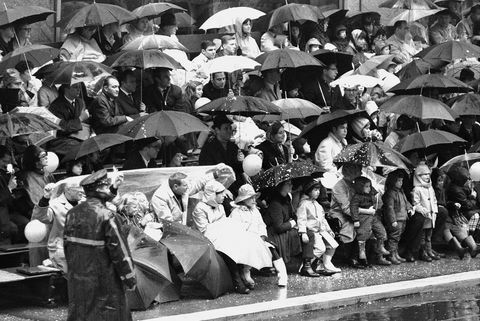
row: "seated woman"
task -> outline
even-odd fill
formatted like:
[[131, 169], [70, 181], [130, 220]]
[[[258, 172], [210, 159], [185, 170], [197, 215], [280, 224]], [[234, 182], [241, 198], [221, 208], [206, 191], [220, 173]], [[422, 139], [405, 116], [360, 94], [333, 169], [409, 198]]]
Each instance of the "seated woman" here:
[[267, 139], [256, 147], [263, 152], [263, 160], [262, 169], [266, 170], [272, 167], [289, 162], [291, 157], [289, 149], [285, 146], [284, 142], [286, 137], [286, 133], [284, 127], [280, 121], [275, 122], [269, 127], [267, 135]]
[[237, 221], [226, 216], [224, 208], [222, 204], [225, 197], [225, 187], [219, 182], [213, 180], [206, 183], [204, 190], [202, 199], [196, 206], [193, 213], [193, 219], [195, 228], [206, 236], [213, 244], [215, 248], [222, 256], [230, 271], [234, 284], [235, 289], [238, 293], [247, 294], [254, 285], [248, 273], [249, 269], [241, 266], [242, 276], [240, 276], [238, 264], [244, 265], [258, 269], [265, 267], [271, 267], [272, 263], [272, 258], [268, 249], [261, 238], [257, 235], [246, 231], [239, 226]]
[[98, 62], [103, 62], [106, 57], [102, 52], [97, 42], [93, 37], [98, 27], [92, 26], [87, 26], [85, 27], [77, 28], [74, 33], [68, 35], [62, 46], [60, 50], [60, 59], [63, 61], [79, 61], [88, 60]]
[[155, 214], [150, 210], [150, 206], [147, 198], [144, 193], [138, 192], [131, 192], [122, 195], [120, 199], [120, 203], [116, 205], [117, 207], [117, 211], [120, 216], [120, 220], [122, 221], [122, 225], [132, 225], [144, 229], [148, 223], [153, 222], [157, 222]]

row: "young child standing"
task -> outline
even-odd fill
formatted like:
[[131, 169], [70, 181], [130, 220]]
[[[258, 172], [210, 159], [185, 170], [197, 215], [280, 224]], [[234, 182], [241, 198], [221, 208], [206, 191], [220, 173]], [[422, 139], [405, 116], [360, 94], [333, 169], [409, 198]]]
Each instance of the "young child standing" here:
[[398, 254], [398, 246], [401, 236], [405, 230], [407, 218], [413, 213], [413, 208], [407, 199], [402, 188], [403, 184], [404, 174], [402, 170], [398, 169], [388, 174], [385, 184], [385, 192], [383, 196], [383, 212], [385, 225], [388, 235], [388, 248], [390, 252], [389, 260], [394, 264], [399, 264], [407, 261]]
[[[342, 269], [335, 267], [331, 261], [338, 245], [334, 238], [334, 234], [326, 220], [324, 211], [322, 206], [316, 201], [320, 194], [320, 183], [312, 179], [310, 179], [303, 187], [303, 194], [297, 212], [297, 224], [302, 240], [304, 252], [313, 251], [313, 255], [317, 260], [322, 258], [324, 270], [317, 269], [318, 272], [328, 274], [339, 273]], [[311, 266], [311, 260], [306, 258], [302, 270], [306, 269]], [[302, 275], [306, 274], [301, 272]]]
[[[235, 206], [230, 215], [230, 217], [239, 221], [244, 227], [246, 231], [256, 234], [263, 239], [263, 240], [269, 248], [272, 254], [273, 264], [278, 274], [278, 286], [285, 287], [287, 284], [288, 279], [286, 266], [283, 260], [275, 248], [267, 239], [267, 231], [266, 226], [258, 209], [256, 203], [256, 198], [258, 195], [250, 184], [245, 184], [240, 187], [238, 191], [238, 195], [235, 200]], [[247, 275], [248, 283], [252, 284], [253, 281], [250, 276], [250, 267], [244, 266], [244, 271], [243, 275]]]
[[431, 240], [433, 228], [435, 227], [435, 222], [438, 211], [437, 201], [431, 181], [431, 172], [429, 167], [425, 164], [420, 164], [415, 168], [414, 175], [412, 195], [413, 205], [416, 211], [423, 215], [425, 218], [423, 229], [424, 244], [420, 258], [425, 261], [430, 262], [433, 260], [440, 260], [439, 256], [432, 252], [432, 247]]
[[377, 198], [377, 193], [372, 186], [370, 179], [361, 176], [355, 179], [354, 184], [355, 193], [350, 203], [350, 211], [357, 233], [357, 239], [359, 246], [359, 260], [362, 265], [369, 266], [367, 259], [365, 246], [367, 241], [373, 233], [376, 239], [377, 264], [381, 265], [390, 265], [391, 263], [382, 256], [391, 254], [385, 249], [384, 244], [387, 237], [385, 229], [376, 213], [379, 201]]

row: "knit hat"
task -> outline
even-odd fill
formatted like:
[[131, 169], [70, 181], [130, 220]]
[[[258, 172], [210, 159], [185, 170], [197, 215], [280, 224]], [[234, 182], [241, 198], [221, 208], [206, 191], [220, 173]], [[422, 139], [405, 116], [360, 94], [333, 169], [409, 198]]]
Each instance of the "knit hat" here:
[[305, 51], [309, 51], [310, 47], [311, 46], [316, 45], [321, 47], [321, 45], [320, 41], [316, 38], [310, 38], [307, 42], [305, 46]]
[[415, 169], [414, 174], [416, 175], [431, 174], [430, 168], [425, 164], [419, 164]]
[[374, 101], [370, 100], [371, 101], [367, 101], [365, 108], [365, 110], [368, 114], [370, 116], [376, 112], [380, 111], [377, 105]]
[[354, 133], [361, 137], [362, 135], [362, 131], [370, 122], [367, 118], [361, 117], [354, 119], [350, 124], [352, 129]]

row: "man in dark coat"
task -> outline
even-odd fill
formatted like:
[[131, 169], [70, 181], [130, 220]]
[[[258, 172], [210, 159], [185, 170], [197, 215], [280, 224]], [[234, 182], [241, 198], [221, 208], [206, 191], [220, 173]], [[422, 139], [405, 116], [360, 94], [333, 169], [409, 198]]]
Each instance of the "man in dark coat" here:
[[153, 71], [154, 84], [145, 88], [143, 100], [146, 106], [148, 113], [164, 110], [170, 110], [184, 112], [186, 111], [186, 103], [181, 88], [175, 85], [171, 84], [171, 79], [170, 70], [166, 68], [158, 68]]
[[134, 269], [130, 252], [127, 244], [120, 232], [121, 226], [113, 212], [105, 204], [116, 195], [117, 189], [123, 181], [123, 175], [118, 175], [113, 184], [107, 176], [107, 172], [103, 169], [88, 176], [80, 184], [84, 188], [87, 199], [67, 212], [64, 234], [64, 248], [68, 269], [68, 294], [69, 300], [68, 321], [80, 320], [87, 321], [128, 321], [132, 319], [126, 300], [125, 286], [130, 289], [134, 288], [136, 284]]
[[326, 66], [322, 72], [322, 77], [305, 77], [302, 86], [302, 93], [305, 99], [310, 101], [320, 107], [325, 107], [327, 106], [332, 107], [332, 110], [338, 106], [338, 101], [342, 98], [341, 93], [339, 87], [331, 88], [330, 83], [337, 77], [338, 71], [336, 63], [331, 63]]
[[229, 91], [226, 85], [227, 81], [227, 76], [223, 72], [219, 72], [211, 75], [211, 79], [203, 88], [203, 97], [209, 98], [212, 101], [219, 98], [226, 97]]
[[110, 76], [104, 80], [102, 92], [97, 96], [90, 106], [90, 110], [92, 118], [92, 125], [96, 134], [109, 133], [115, 133], [120, 125], [132, 120], [131, 117], [123, 115], [119, 109], [117, 100], [119, 93], [119, 84], [117, 78]]
[[120, 89], [119, 94], [117, 100], [120, 110], [122, 114], [134, 118], [141, 116], [146, 110], [146, 106], [141, 100], [140, 96], [136, 92], [137, 84], [135, 74], [133, 70], [129, 69], [129, 70], [124, 71], [119, 79], [120, 83]]
[[13, 42], [11, 41], [15, 36], [14, 27], [10, 24], [11, 25], [7, 25], [0, 27], [0, 55], [3, 57], [12, 51], [13, 51]]
[[158, 153], [161, 148], [161, 141], [154, 137], [143, 139], [135, 142], [135, 152], [129, 153], [126, 159], [122, 168], [124, 170], [136, 169], [149, 168], [153, 168], [158, 167], [155, 160], [156, 160]]

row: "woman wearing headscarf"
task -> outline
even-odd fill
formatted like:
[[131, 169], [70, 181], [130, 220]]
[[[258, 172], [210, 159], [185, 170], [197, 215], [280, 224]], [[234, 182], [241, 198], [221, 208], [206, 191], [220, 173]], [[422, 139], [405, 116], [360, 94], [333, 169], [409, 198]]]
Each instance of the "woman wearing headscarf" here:
[[74, 33], [68, 35], [65, 41], [60, 49], [60, 59], [63, 61], [79, 61], [88, 60], [98, 62], [103, 62], [106, 57], [102, 52], [97, 42], [93, 36], [97, 29], [95, 26], [87, 26], [85, 27], [81, 27], [76, 29]]
[[363, 53], [368, 49], [368, 45], [365, 32], [359, 29], [356, 29], [351, 32], [351, 40], [347, 49], [346, 50], [347, 53], [351, 53], [353, 56], [352, 64], [353, 62], [355, 69], [368, 60], [367, 56]]
[[375, 141], [382, 140], [381, 134], [375, 129], [371, 129], [372, 123], [371, 125], [371, 120], [365, 117], [358, 117], [351, 122], [350, 125], [351, 130], [348, 132], [352, 134], [347, 140], [352, 144], [360, 143], [370, 141]]
[[255, 40], [251, 35], [252, 25], [252, 19], [247, 19], [242, 21], [242, 19], [237, 19], [235, 24], [236, 38], [237, 43], [238, 47], [241, 51], [241, 55], [254, 59], [261, 54], [259, 47]]
[[262, 168], [265, 170], [278, 165], [288, 163], [290, 159], [290, 151], [284, 143], [286, 136], [284, 128], [281, 122], [275, 121], [269, 128], [267, 135], [267, 139], [256, 147], [263, 152], [263, 159]]

